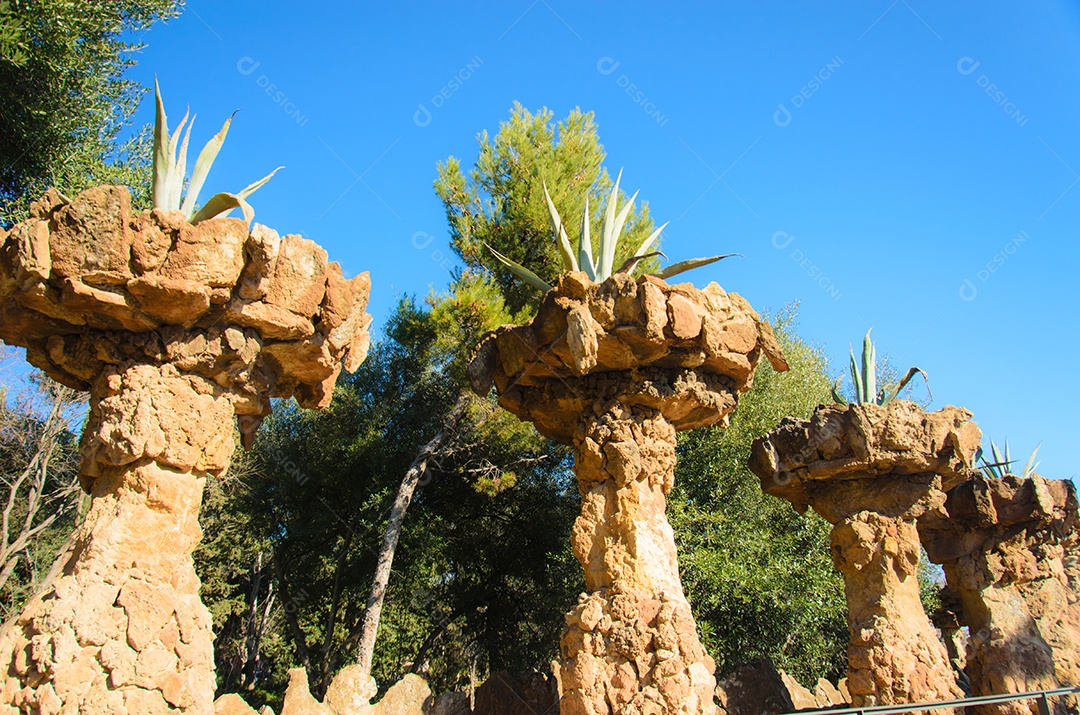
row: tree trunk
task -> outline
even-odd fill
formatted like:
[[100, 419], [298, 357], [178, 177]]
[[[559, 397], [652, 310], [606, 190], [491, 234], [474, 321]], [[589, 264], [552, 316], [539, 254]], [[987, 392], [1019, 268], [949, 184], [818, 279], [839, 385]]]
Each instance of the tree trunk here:
[[417, 485], [427, 468], [429, 460], [435, 455], [455, 429], [464, 413], [467, 400], [466, 394], [460, 394], [452, 410], [443, 423], [438, 433], [423, 447], [408, 469], [402, 481], [389, 518], [379, 556], [376, 572], [364, 615], [358, 657], [365, 681], [370, 674], [374, 649], [382, 607], [403, 520]]

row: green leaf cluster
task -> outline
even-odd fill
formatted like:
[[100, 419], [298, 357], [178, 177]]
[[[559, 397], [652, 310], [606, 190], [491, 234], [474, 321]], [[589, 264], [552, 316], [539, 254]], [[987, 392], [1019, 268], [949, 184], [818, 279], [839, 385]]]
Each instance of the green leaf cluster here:
[[137, 208], [150, 206], [149, 170], [151, 158], [151, 135], [148, 129], [123, 138], [145, 89], [123, 76], [140, 44], [128, 40], [158, 21], [177, 15], [183, 5], [177, 0], [7, 0], [0, 8], [0, 156], [0, 225], [8, 225], [24, 218], [30, 202], [51, 186], [70, 196], [97, 184], [129, 185]]
[[[1012, 459], [1007, 439], [1002, 450], [992, 439], [991, 444], [990, 460], [980, 445], [975, 456], [975, 461], [987, 477], [1000, 479], [1013, 472], [1011, 466], [1016, 460]], [[1029, 477], [1039, 465], [1035, 460], [1041, 445], [1040, 443], [1031, 453], [1024, 467], [1017, 476], [1025, 479]]]

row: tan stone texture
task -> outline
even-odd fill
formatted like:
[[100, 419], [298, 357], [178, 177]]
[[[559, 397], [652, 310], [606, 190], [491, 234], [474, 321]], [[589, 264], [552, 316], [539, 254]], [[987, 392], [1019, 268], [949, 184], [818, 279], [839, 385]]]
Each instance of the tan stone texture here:
[[219, 697], [214, 703], [214, 715], [259, 715], [259, 713], [248, 705], [240, 696], [234, 693], [230, 693]]
[[960, 696], [945, 647], [921, 606], [917, 576], [920, 548], [916, 520], [925, 513], [941, 511], [947, 490], [971, 477], [971, 461], [981, 436], [969, 413], [951, 406], [928, 414], [909, 401], [895, 401], [883, 406], [868, 404], [818, 406], [809, 420], [785, 419], [778, 428], [753, 443], [749, 467], [761, 478], [763, 491], [789, 500], [800, 512], [810, 506], [833, 525], [831, 544], [834, 565], [844, 575], [850, 632], [848, 688], [853, 706], [883, 705], [949, 699]]
[[[926, 514], [918, 523], [929, 558], [943, 566], [949, 586], [959, 597], [964, 621], [969, 629], [967, 670], [974, 695], [1021, 692], [1080, 685], [1080, 551], [1076, 491], [1072, 481], [1051, 481], [1035, 475], [1025, 479], [1010, 475], [1000, 479], [978, 475], [950, 491], [943, 511]], [[1039, 712], [1034, 700], [984, 707], [979, 712], [997, 715], [1019, 715]], [[1056, 712], [1064, 713], [1077, 704], [1060, 698], [1055, 704]]]
[[[208, 715], [215, 710], [211, 618], [200, 599], [191, 553], [201, 537], [197, 518], [205, 479], [225, 472], [234, 447], [232, 421], [240, 415], [245, 445], [270, 407], [269, 398], [295, 396], [303, 407], [325, 407], [343, 360], [354, 367], [366, 351], [368, 281], [365, 275], [346, 282], [318, 245], [295, 236], [279, 241], [272, 230], [257, 225], [250, 232], [240, 219], [215, 219], [190, 226], [179, 212], [132, 212], [126, 188], [98, 186], [66, 202], [52, 190], [32, 205], [32, 218], [0, 236], [0, 340], [26, 348], [28, 360], [61, 383], [91, 392], [89, 419], [83, 433], [80, 481], [93, 500], [71, 550], [61, 556], [59, 576], [32, 599], [14, 623], [0, 637], [0, 706], [27, 713], [146, 714], [174, 712]], [[243, 309], [258, 302], [293, 329], [286, 336], [276, 322], [247, 316]], [[242, 295], [249, 284], [266, 288]]]
[[376, 694], [374, 681], [368, 677], [365, 681], [359, 677], [359, 666], [348, 666], [337, 674], [328, 688], [325, 702], [319, 702], [310, 692], [306, 671], [302, 667], [289, 670], [289, 684], [285, 694], [281, 715], [427, 715], [434, 702], [425, 679], [410, 673], [390, 687], [382, 699], [373, 705], [367, 701]]
[[700, 291], [689, 284], [670, 285], [652, 277], [637, 279], [620, 273], [597, 285], [580, 273], [569, 273], [546, 295], [536, 317], [528, 325], [500, 327], [481, 344], [468, 370], [475, 391], [484, 395], [495, 385], [501, 405], [551, 438], [573, 446], [582, 508], [572, 532], [572, 547], [585, 572], [587, 592], [566, 617], [559, 670], [562, 715], [603, 715], [621, 713], [697, 715], [714, 713], [715, 663], [704, 651], [680, 581], [674, 535], [665, 517], [666, 495], [674, 484], [676, 431], [723, 422], [752, 381], [754, 369], [764, 353], [780, 371], [787, 367], [770, 329], [741, 297], [712, 284]]

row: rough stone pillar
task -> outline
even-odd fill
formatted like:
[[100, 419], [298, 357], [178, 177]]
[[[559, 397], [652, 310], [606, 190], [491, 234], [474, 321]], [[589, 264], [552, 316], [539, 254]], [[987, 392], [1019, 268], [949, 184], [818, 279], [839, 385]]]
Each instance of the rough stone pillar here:
[[27, 712], [58, 712], [77, 703], [79, 712], [117, 713], [211, 712], [214, 688], [211, 616], [198, 597], [199, 581], [190, 555], [202, 536], [197, 519], [205, 478], [223, 473], [233, 450], [232, 400], [220, 387], [202, 377], [181, 375], [174, 367], [130, 364], [107, 371], [97, 380], [92, 391], [90, 420], [84, 435], [84, 459], [79, 475], [92, 484], [92, 505], [60, 578], [25, 609], [0, 645], [0, 652], [13, 653], [16, 677], [3, 680], [3, 701]]
[[689, 284], [670, 285], [650, 276], [637, 280], [620, 273], [597, 285], [580, 273], [570, 273], [548, 294], [531, 324], [500, 328], [481, 345], [468, 370], [474, 389], [483, 396], [495, 384], [503, 407], [534, 424], [543, 435], [573, 446], [582, 508], [572, 532], [572, 547], [583, 567], [587, 591], [568, 615], [561, 645], [561, 715], [653, 714], [658, 715], [713, 715], [716, 667], [700, 643], [691, 611], [681, 586], [674, 535], [665, 515], [665, 496], [674, 484], [676, 431], [722, 422], [736, 405], [738, 394], [749, 388], [758, 359], [765, 353], [778, 371], [787, 368], [770, 330], [744, 300], [712, 283], [701, 292]]
[[917, 571], [921, 547], [915, 521], [925, 513], [940, 510], [945, 500], [945, 490], [971, 476], [970, 464], [981, 434], [966, 411], [952, 407], [926, 414], [911, 402], [895, 401], [887, 405], [819, 406], [809, 421], [788, 419], [752, 446], [750, 468], [761, 478], [763, 491], [790, 500], [800, 512], [810, 506], [833, 525], [831, 544], [834, 563], [844, 576], [850, 629], [848, 686], [854, 706], [900, 704], [960, 697], [944, 643], [939, 638], [920, 603]]
[[690, 607], [681, 586], [674, 535], [665, 515], [665, 496], [674, 484], [676, 431], [655, 408], [634, 408], [616, 401], [601, 403], [580, 422], [574, 441], [577, 474], [583, 507], [573, 529], [572, 547], [585, 572], [587, 594], [570, 613], [562, 642], [563, 713], [650, 712], [649, 707], [667, 712], [712, 712], [715, 664], [699, 641]]
[[197, 520], [204, 481], [226, 471], [234, 446], [233, 424], [238, 418], [245, 444], [270, 408], [270, 397], [295, 397], [303, 407], [326, 407], [342, 365], [353, 371], [367, 351], [367, 274], [348, 281], [314, 242], [226, 217], [189, 225], [178, 211], [131, 213], [126, 188], [98, 186], [67, 202], [52, 191], [33, 205], [31, 219], [0, 235], [0, 340], [26, 347], [28, 360], [60, 383], [90, 392], [90, 416], [83, 432], [80, 482], [93, 499], [73, 545], [54, 565], [55, 575], [0, 634], [0, 712], [147, 715], [170, 712], [211, 715], [215, 687], [210, 614], [201, 603], [191, 554], [202, 536]]
[[888, 517], [872, 511], [861, 511], [836, 523], [831, 533], [831, 545], [834, 564], [844, 575], [850, 630], [848, 688], [856, 702], [883, 704], [945, 699], [962, 694], [955, 689], [954, 678], [946, 649], [925, 614], [920, 599], [917, 572], [920, 555], [919, 541], [914, 519], [899, 517]]
[[[929, 513], [920, 520], [919, 527], [929, 558], [943, 566], [950, 588], [958, 594], [970, 636], [967, 672], [975, 695], [1023, 692], [1080, 684], [1080, 556], [1076, 490], [1071, 481], [1049, 481], [1037, 475], [1025, 480], [1011, 475], [996, 480], [980, 475], [950, 491], [944, 513]], [[1039, 712], [1034, 700], [979, 708], [985, 715], [1022, 715]], [[1057, 699], [1054, 710], [1063, 714], [1076, 706], [1075, 700]]]

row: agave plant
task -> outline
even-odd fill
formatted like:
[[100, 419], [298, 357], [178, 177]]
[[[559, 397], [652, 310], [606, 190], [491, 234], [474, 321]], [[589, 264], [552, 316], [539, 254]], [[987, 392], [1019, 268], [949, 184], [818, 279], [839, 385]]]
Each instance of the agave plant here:
[[[855, 388], [855, 402], [884, 405], [896, 399], [899, 394], [917, 374], [922, 374], [930, 392], [927, 374], [919, 368], [913, 367], [897, 382], [884, 382], [879, 390], [877, 384], [876, 361], [876, 349], [870, 338], [871, 328], [865, 336], [862, 353], [861, 370], [852, 349], [849, 345], [851, 378]], [[839, 390], [843, 377], [837, 379], [832, 388], [832, 395], [836, 403], [845, 405], [849, 402], [840, 394]]]
[[[283, 167], [279, 167], [266, 176], [236, 193], [219, 193], [213, 196], [196, 211], [196, 201], [211, 167], [225, 140], [232, 118], [227, 119], [218, 133], [208, 141], [198, 156], [185, 193], [183, 187], [186, 170], [187, 149], [195, 116], [189, 124], [187, 111], [174, 133], [170, 134], [158, 82], [155, 77], [156, 112], [154, 134], [152, 199], [154, 208], [182, 211], [187, 219], [194, 224], [207, 219], [227, 214], [234, 208], [240, 208], [249, 225], [253, 219], [254, 211], [246, 199]], [[180, 142], [180, 135], [186, 123], [187, 129]]]
[[[617, 270], [613, 270], [615, 256], [621, 234], [638, 193], [634, 193], [626, 204], [619, 208], [617, 204], [622, 171], [620, 170], [606, 205], [597, 257], [593, 258], [590, 234], [590, 219], [587, 195], [576, 251], [573, 246], [564, 224], [544, 183], [544, 192], [553, 225], [555, 239], [566, 271], [584, 271], [593, 282], [602, 282], [615, 273], [628, 273], [641, 261], [654, 256], [665, 256], [662, 252], [649, 250], [668, 223], [664, 223], [646, 238], [631, 257], [624, 262]], [[533, 272], [485, 244], [491, 253], [515, 275], [524, 282], [542, 291], [551, 290], [552, 286]], [[739, 254], [727, 254], [713, 257], [691, 259], [674, 264], [653, 274], [662, 279]]]
[[[997, 444], [991, 439], [991, 451], [992, 461], [986, 459], [985, 453], [980, 446], [975, 455], [976, 462], [980, 462], [979, 467], [988, 477], [1001, 479], [1011, 472], [1009, 465], [1013, 464], [1010, 453], [1007, 440], [1005, 441], [1004, 452], [1000, 450]], [[1018, 476], [1025, 479], [1031, 475], [1041, 462], [1035, 462], [1036, 456], [1041, 446], [1041, 442], [1033, 451], [1029, 457], [1022, 471]]]

